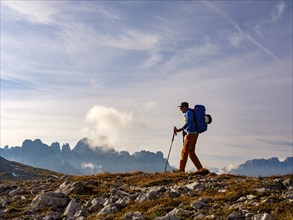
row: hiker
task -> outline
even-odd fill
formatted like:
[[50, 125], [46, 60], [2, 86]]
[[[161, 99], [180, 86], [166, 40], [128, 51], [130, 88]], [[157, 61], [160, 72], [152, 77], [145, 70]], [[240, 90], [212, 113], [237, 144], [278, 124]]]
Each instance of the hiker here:
[[186, 102], [182, 102], [180, 106], [178, 106], [184, 115], [184, 121], [185, 123], [183, 127], [178, 129], [174, 126], [173, 132], [175, 133], [183, 131], [182, 132], [184, 141], [181, 156], [179, 167], [179, 171], [178, 169], [177, 172], [185, 172], [185, 167], [187, 162], [188, 156], [189, 156], [192, 161], [198, 170], [198, 171], [202, 171], [204, 170], [202, 165], [195, 153], [195, 148], [199, 133], [196, 130], [194, 116], [194, 110], [189, 108], [189, 104]]

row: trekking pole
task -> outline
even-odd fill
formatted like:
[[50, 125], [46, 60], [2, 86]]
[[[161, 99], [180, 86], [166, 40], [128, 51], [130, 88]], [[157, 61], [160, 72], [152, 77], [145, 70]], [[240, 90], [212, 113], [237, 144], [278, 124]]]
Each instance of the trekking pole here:
[[182, 137], [183, 141], [183, 146], [184, 144], [186, 134], [185, 131], [182, 131], [182, 135], [183, 139]]
[[168, 155], [165, 166], [164, 171], [165, 173], [166, 171], [166, 170], [169, 158], [171, 150], [173, 144], [174, 138], [176, 134], [174, 131], [172, 138], [170, 147]]
[[184, 133], [182, 133], [183, 141], [183, 146], [184, 144], [184, 137], [185, 137]]

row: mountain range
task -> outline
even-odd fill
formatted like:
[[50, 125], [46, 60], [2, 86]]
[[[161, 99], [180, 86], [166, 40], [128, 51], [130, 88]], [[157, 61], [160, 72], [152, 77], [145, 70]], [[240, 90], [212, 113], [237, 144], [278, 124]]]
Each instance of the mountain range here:
[[[5, 146], [4, 148], [0, 148], [0, 155], [7, 160], [16, 161], [28, 165], [40, 168], [47, 169], [57, 172], [76, 175], [91, 174], [106, 172], [129, 172], [133, 171], [154, 172], [159, 172], [163, 171], [167, 160], [163, 157], [163, 153], [159, 151], [155, 153], [147, 151], [136, 152], [132, 155], [126, 151], [119, 152], [113, 149], [98, 147], [90, 147], [90, 139], [84, 138], [78, 142], [76, 146], [72, 149], [70, 148], [69, 144], [65, 144], [60, 147], [60, 143], [56, 142], [49, 146], [43, 143], [40, 139], [33, 140], [25, 140], [21, 147], [11, 147]], [[168, 164], [167, 168], [171, 169], [170, 165]]]
[[[107, 172], [116, 173], [121, 173], [134, 171], [151, 172], [163, 172], [166, 162], [163, 153], [159, 151], [157, 153], [146, 151], [135, 152], [133, 155], [126, 151], [119, 152], [113, 149], [95, 146], [94, 148], [90, 146], [91, 140], [84, 138], [79, 141], [73, 149], [70, 148], [69, 144], [63, 144], [61, 148], [59, 142], [54, 142], [49, 146], [43, 143], [40, 139], [33, 140], [25, 140], [21, 147], [13, 147], [5, 146], [4, 148], [0, 148], [0, 156], [8, 160], [14, 161], [31, 166], [50, 170], [61, 173], [77, 175], [94, 174]], [[227, 173], [235, 175], [240, 175], [256, 177], [262, 176], [263, 177], [267, 176], [293, 174], [293, 157], [289, 157], [282, 161], [275, 157], [268, 159], [257, 159], [249, 160], [240, 165], [236, 168], [229, 171], [225, 168], [220, 169], [211, 167], [210, 172], [219, 173]], [[168, 162], [167, 170], [172, 170], [172, 168]]]
[[262, 176], [262, 177], [266, 176], [283, 175], [289, 174], [293, 174], [293, 157], [288, 157], [283, 161], [278, 161], [280, 160], [276, 157], [272, 157], [274, 158], [266, 159], [257, 159], [249, 160], [244, 163], [240, 165], [236, 168], [229, 171], [229, 174], [238, 175], [242, 175], [254, 177]]

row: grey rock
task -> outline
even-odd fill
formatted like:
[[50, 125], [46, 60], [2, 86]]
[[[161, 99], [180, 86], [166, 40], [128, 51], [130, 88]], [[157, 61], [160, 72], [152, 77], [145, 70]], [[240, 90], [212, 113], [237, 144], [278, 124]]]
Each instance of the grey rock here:
[[60, 192], [66, 194], [64, 195], [68, 195], [72, 193], [75, 194], [83, 194], [85, 191], [85, 187], [83, 182], [76, 182], [72, 183], [68, 182], [63, 182], [65, 183], [62, 183], [56, 191], [56, 192]]
[[125, 196], [125, 197], [120, 199], [116, 201], [116, 203], [122, 205], [120, 206], [125, 206], [132, 201], [134, 200], [130, 197], [132, 196]]
[[245, 197], [249, 200], [252, 200], [256, 198], [258, 198], [254, 195], [248, 195]]
[[104, 207], [104, 208], [99, 211], [98, 215], [107, 215], [109, 214], [118, 212], [118, 211], [117, 207], [113, 204], [110, 204]]
[[16, 189], [17, 187], [13, 185], [11, 185], [1, 184], [0, 187], [0, 192], [2, 195], [6, 195], [10, 192]]
[[86, 208], [82, 207], [84, 208], [82, 208], [76, 212], [74, 216], [75, 218], [79, 218], [83, 219], [87, 217], [88, 215], [89, 217], [89, 213]]
[[249, 212], [245, 214], [245, 218], [248, 219], [246, 218], [251, 219], [254, 214]]
[[45, 208], [62, 209], [68, 204], [68, 200], [65, 195], [66, 194], [61, 193], [51, 192], [43, 192], [45, 193], [38, 194], [32, 201], [29, 207], [29, 208], [33, 210], [37, 210]]
[[57, 180], [56, 179], [51, 177], [47, 179], [46, 182], [49, 183], [53, 183]]
[[20, 196], [20, 199], [25, 200], [29, 197], [22, 195], [24, 196]]
[[17, 189], [13, 190], [8, 193], [9, 196], [13, 196], [19, 194], [23, 194], [27, 193], [27, 190], [23, 187], [18, 187]]
[[0, 198], [0, 206], [1, 208], [5, 208], [10, 202], [11, 201], [6, 198]]
[[190, 193], [191, 191], [188, 187], [184, 186], [182, 187], [178, 187], [177, 190], [179, 194], [184, 194], [182, 195]]
[[0, 214], [8, 213], [9, 211], [9, 209], [8, 208], [0, 210]]
[[131, 213], [126, 213], [123, 219], [124, 220], [144, 220], [144, 218], [142, 214], [143, 213], [137, 212], [129, 212]]
[[41, 192], [42, 191], [41, 187], [35, 187], [29, 191], [31, 192], [29, 193], [33, 194], [37, 194]]
[[164, 216], [162, 217], [158, 217], [154, 219], [156, 220], [179, 220], [179, 218], [177, 216], [179, 212], [182, 212], [182, 209], [178, 209], [176, 208], [174, 209], [168, 213]]
[[95, 212], [103, 208], [104, 207], [103, 204], [104, 204], [106, 199], [101, 197], [97, 197], [99, 198], [94, 198], [91, 202], [91, 206], [87, 209], [91, 212]]
[[291, 191], [288, 191], [282, 194], [281, 197], [281, 198], [291, 200], [293, 200], [293, 190], [289, 190]]
[[232, 204], [229, 208], [229, 209], [236, 210], [241, 210], [243, 206], [243, 203], [234, 203], [236, 204]]
[[161, 195], [163, 195], [161, 194], [165, 192], [168, 190], [164, 187], [153, 187], [151, 188], [145, 193], [140, 194], [136, 199], [135, 201], [138, 202], [142, 202], [150, 200], [153, 200], [157, 198]]
[[191, 190], [194, 190], [198, 188], [200, 186], [198, 185], [202, 185], [200, 183], [196, 181], [196, 182], [191, 183], [184, 186]]
[[170, 188], [166, 193], [169, 198], [176, 198], [181, 196], [181, 194], [177, 192], [174, 188]]
[[245, 196], [241, 197], [236, 201], [238, 202], [242, 202], [246, 201], [247, 197], [243, 197]]
[[199, 212], [195, 213], [194, 216], [193, 214], [194, 220], [199, 219], [204, 219], [207, 217], [205, 215]]
[[195, 209], [197, 210], [205, 208], [209, 207], [208, 206], [207, 204], [211, 202], [213, 200], [209, 198], [200, 198], [200, 199], [193, 202], [192, 202], [190, 206]]
[[63, 181], [67, 181], [69, 178], [69, 176], [65, 175], [64, 175], [59, 179], [63, 182]]
[[63, 215], [69, 217], [71, 217], [75, 215], [75, 213], [81, 209], [81, 207], [76, 201], [76, 199], [72, 199], [66, 207], [64, 212]]
[[112, 189], [111, 192], [111, 196], [119, 196], [117, 197], [122, 198], [126, 196], [129, 196], [130, 194], [126, 192], [116, 189]]
[[293, 178], [288, 178], [284, 180], [283, 183], [287, 188], [292, 189], [293, 187]]
[[213, 201], [212, 200], [211, 198], [203, 197], [205, 198], [201, 198], [199, 201], [207, 204]]
[[261, 188], [255, 188], [254, 190], [257, 192], [262, 193], [266, 193], [270, 191], [270, 189], [263, 187], [259, 187]]
[[252, 216], [251, 219], [252, 220], [274, 220], [274, 218], [267, 213], [263, 213], [265, 214], [257, 214]]
[[190, 206], [195, 209], [198, 210], [198, 209], [202, 209], [202, 208], [206, 207], [206, 204], [200, 201], [195, 201], [193, 202], [192, 202]]
[[[61, 218], [61, 217], [60, 213], [56, 212], [53, 212], [51, 211], [47, 213], [46, 216], [41, 219], [44, 220], [56, 220]], [[37, 217], [33, 217], [35, 218], [31, 218], [34, 219], [39, 219]]]
[[227, 220], [244, 220], [245, 218], [242, 214], [235, 211], [233, 211], [227, 218]]

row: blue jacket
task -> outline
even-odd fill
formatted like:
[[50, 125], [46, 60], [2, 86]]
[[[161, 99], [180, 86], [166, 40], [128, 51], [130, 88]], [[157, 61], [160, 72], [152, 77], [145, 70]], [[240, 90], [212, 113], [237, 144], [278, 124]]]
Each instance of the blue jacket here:
[[192, 108], [191, 110], [190, 107], [184, 115], [184, 121], [185, 123], [183, 127], [185, 132], [188, 134], [195, 133], [197, 133], [195, 122], [194, 116], [194, 112]]

